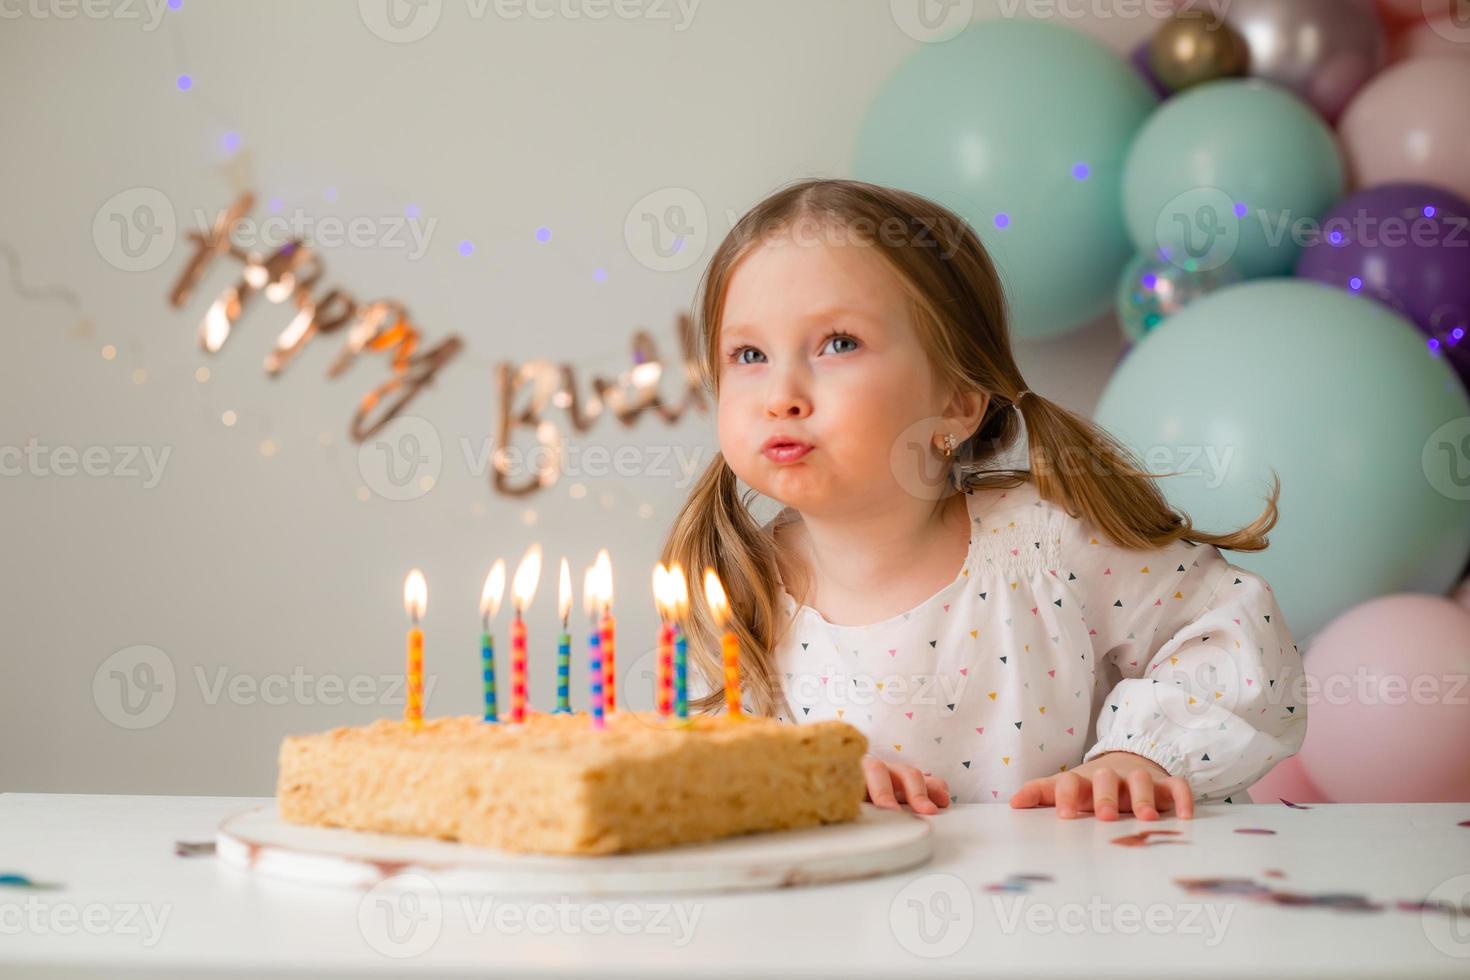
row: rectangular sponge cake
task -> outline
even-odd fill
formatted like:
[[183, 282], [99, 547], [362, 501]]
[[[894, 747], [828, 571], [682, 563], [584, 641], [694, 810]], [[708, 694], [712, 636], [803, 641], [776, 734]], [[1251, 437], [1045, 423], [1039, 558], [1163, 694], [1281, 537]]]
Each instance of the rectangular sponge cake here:
[[279, 755], [278, 806], [282, 818], [293, 823], [440, 838], [512, 851], [573, 855], [594, 855], [659, 848], [753, 832], [790, 829], [855, 820], [866, 790], [860, 762], [868, 744], [862, 732], [840, 720], [793, 725], [762, 717], [702, 716], [680, 721], [649, 712], [620, 711], [608, 716], [604, 730], [593, 729], [588, 714], [529, 714], [524, 724], [488, 723], [472, 716], [430, 718], [417, 731], [401, 720], [380, 719], [368, 725], [284, 738]]

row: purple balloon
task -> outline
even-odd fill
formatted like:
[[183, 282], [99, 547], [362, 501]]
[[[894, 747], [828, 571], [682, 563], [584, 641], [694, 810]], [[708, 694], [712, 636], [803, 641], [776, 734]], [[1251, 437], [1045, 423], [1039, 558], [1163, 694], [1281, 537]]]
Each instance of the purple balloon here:
[[1309, 240], [1297, 264], [1296, 275], [1372, 297], [1401, 313], [1425, 334], [1430, 352], [1447, 358], [1466, 385], [1470, 387], [1470, 235], [1470, 202], [1443, 188], [1427, 184], [1397, 183], [1376, 186], [1354, 193], [1332, 208], [1321, 220], [1320, 233]]
[[1146, 39], [1137, 46], [1130, 57], [1131, 63], [1161, 101], [1168, 98], [1171, 94], [1155, 75], [1151, 66], [1149, 54], [1150, 41]]

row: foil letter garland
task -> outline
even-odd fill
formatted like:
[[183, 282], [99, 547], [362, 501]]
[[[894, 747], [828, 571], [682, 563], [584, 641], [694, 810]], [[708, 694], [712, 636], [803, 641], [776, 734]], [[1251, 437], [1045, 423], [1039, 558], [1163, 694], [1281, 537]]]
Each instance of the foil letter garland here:
[[[325, 273], [318, 255], [301, 241], [289, 241], [268, 257], [239, 248], [230, 238], [234, 228], [253, 209], [255, 197], [246, 191], [217, 216], [208, 231], [188, 233], [195, 250], [169, 295], [170, 306], [180, 308], [188, 302], [199, 282], [219, 258], [228, 257], [242, 263], [241, 279], [214, 298], [199, 325], [200, 346], [211, 355], [219, 351], [254, 297], [262, 292], [273, 305], [292, 301], [297, 311], [263, 362], [268, 375], [275, 378], [314, 337], [348, 328], [344, 345], [327, 372], [328, 379], [341, 376], [362, 352], [390, 352], [392, 376], [362, 397], [349, 429], [354, 442], [363, 442], [387, 425], [465, 346], [458, 334], [420, 351], [420, 336], [403, 303], [390, 298], [362, 304], [341, 288], [330, 288], [317, 299], [314, 291]], [[640, 329], [632, 337], [634, 369], [614, 380], [593, 376], [591, 385], [594, 395], [585, 408], [579, 401], [575, 368], [541, 359], [518, 366], [502, 362], [497, 370], [499, 419], [491, 482], [496, 492], [521, 497], [554, 484], [560, 475], [561, 435], [555, 424], [543, 417], [548, 406], [565, 407], [574, 432], [587, 432], [604, 410], [610, 410], [624, 426], [632, 426], [643, 412], [652, 410], [668, 424], [677, 423], [688, 409], [707, 410], [697, 367], [693, 359], [693, 322], [686, 313], [678, 317], [682, 393], [676, 405], [663, 404], [658, 386], [664, 368], [651, 335]], [[516, 429], [523, 426], [533, 432], [548, 461], [527, 482], [513, 485], [505, 451]], [[525, 388], [531, 393], [526, 407], [514, 410], [517, 393]]]

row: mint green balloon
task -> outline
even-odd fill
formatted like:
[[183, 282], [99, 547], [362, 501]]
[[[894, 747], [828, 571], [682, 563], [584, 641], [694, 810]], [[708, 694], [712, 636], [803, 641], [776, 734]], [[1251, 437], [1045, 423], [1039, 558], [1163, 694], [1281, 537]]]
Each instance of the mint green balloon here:
[[1123, 223], [1120, 201], [1121, 169], [1131, 140], [1157, 102], [1130, 64], [1086, 36], [1055, 24], [1033, 21], [999, 20], [974, 24], [949, 41], [924, 45], [885, 82], [865, 117], [856, 146], [853, 170], [858, 179], [917, 192], [953, 209], [976, 229], [1000, 270], [1011, 306], [1013, 332], [1030, 339], [1061, 334], [1109, 310], [1120, 271], [1133, 254]]
[[1430, 353], [1413, 325], [1382, 304], [1316, 282], [1281, 278], [1239, 283], [1195, 301], [1138, 344], [1110, 379], [1095, 414], [1098, 422], [1133, 449], [1151, 472], [1186, 471], [1158, 481], [1170, 502], [1206, 531], [1237, 529], [1260, 515], [1274, 468], [1281, 478], [1280, 519], [1264, 553], [1226, 552], [1229, 561], [1262, 575], [1272, 585], [1290, 626], [1299, 639], [1356, 603], [1397, 590], [1442, 593], [1455, 581], [1470, 549], [1470, 398], [1448, 365]]
[[1207, 270], [1232, 261], [1245, 278], [1289, 274], [1316, 220], [1341, 198], [1345, 184], [1342, 158], [1333, 134], [1315, 111], [1286, 90], [1258, 80], [1224, 80], [1193, 87], [1166, 102], [1145, 124], [1129, 152], [1123, 178], [1123, 202], [1129, 234], [1140, 252]]

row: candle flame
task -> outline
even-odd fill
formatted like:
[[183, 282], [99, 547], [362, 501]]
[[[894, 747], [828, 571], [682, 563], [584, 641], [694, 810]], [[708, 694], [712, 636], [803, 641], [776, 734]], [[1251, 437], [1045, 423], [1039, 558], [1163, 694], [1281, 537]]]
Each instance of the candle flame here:
[[535, 593], [540, 575], [542, 559], [541, 545], [532, 544], [520, 562], [515, 573], [512, 590], [517, 610], [523, 610], [528, 607]]
[[729, 609], [727, 597], [721, 582], [713, 568], [706, 568], [704, 575], [704, 590], [707, 602], [717, 626], [723, 626], [729, 614]]
[[613, 575], [609, 552], [605, 549], [601, 549], [597, 554], [595, 564], [599, 569], [601, 591], [599, 596], [604, 606], [611, 606], [613, 599]]
[[413, 568], [406, 578], [404, 589], [404, 602], [406, 611], [416, 625], [425, 616], [427, 599], [427, 587], [424, 575], [418, 568]]
[[562, 558], [560, 563], [559, 586], [559, 618], [565, 623], [568, 618], [572, 605], [572, 587], [569, 564], [566, 558]]
[[506, 567], [503, 559], [497, 559], [487, 577], [485, 581], [480, 602], [480, 609], [483, 619], [489, 620], [497, 615], [502, 602], [504, 591], [506, 572]]
[[687, 581], [681, 565], [677, 562], [672, 564], [668, 571], [669, 592], [672, 609], [671, 618], [682, 620], [687, 618], [689, 598]]
[[671, 585], [668, 568], [660, 561], [655, 566], [652, 576], [652, 589], [655, 600], [655, 604], [661, 619], [666, 620], [670, 618], [672, 603], [670, 593]]
[[600, 609], [601, 576], [599, 568], [595, 564], [586, 569], [584, 580], [584, 609], [588, 616], [595, 619]]

